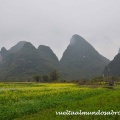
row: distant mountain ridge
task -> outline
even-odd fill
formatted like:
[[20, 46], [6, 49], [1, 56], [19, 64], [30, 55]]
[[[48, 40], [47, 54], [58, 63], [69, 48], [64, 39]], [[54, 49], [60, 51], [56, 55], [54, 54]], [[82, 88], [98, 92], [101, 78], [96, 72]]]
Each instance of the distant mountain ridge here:
[[107, 76], [111, 76], [120, 77], [120, 53], [118, 53], [110, 63], [106, 66], [104, 70], [103, 75], [107, 77]]
[[85, 39], [80, 36], [76, 34], [75, 36], [74, 34], [67, 48], [63, 54], [63, 56], [60, 61], [59, 61], [57, 57], [50, 47], [49, 46], [41, 45], [37, 48], [34, 47], [30, 42], [22, 41], [19, 42], [9, 50], [7, 50], [3, 47], [0, 52], [0, 81], [3, 80], [14, 80], [23, 81], [26, 79], [31, 77], [36, 74], [40, 74], [42, 75], [47, 74], [52, 70], [56, 69], [60, 74], [62, 76], [61, 79], [67, 79], [69, 80], [74, 79], [89, 78], [93, 77], [97, 75], [101, 75], [104, 68], [109, 62], [109, 60], [104, 57], [97, 52], [93, 47], [93, 46], [88, 43]]
[[66, 67], [66, 72], [68, 75], [69, 76], [74, 79], [87, 78], [92, 78], [90, 77], [101, 75], [101, 72], [102, 74], [104, 68], [109, 62], [109, 60], [104, 57], [97, 52], [93, 47], [93, 46], [88, 43], [85, 39], [78, 35], [73, 35], [73, 37], [71, 39], [70, 43], [67, 48], [63, 54], [63, 56], [60, 62], [62, 65]]
[[[40, 46], [37, 50], [30, 42], [25, 42], [22, 48], [18, 46], [19, 44], [21, 47], [20, 41], [17, 45], [17, 46], [19, 48], [19, 52], [18, 49], [14, 49], [14, 51], [12, 47], [12, 50], [10, 49], [7, 55], [8, 56], [3, 57], [3, 66], [0, 72], [0, 75], [1, 79], [11, 79], [15, 80], [16, 79], [18, 80], [31, 77], [35, 74], [46, 74], [50, 72], [51, 70], [55, 69], [59, 69], [59, 64], [58, 60], [56, 56], [49, 47], [45, 46], [44, 47], [43, 52]], [[16, 46], [13, 47], [16, 48]], [[54, 62], [51, 61], [53, 60]], [[44, 56], [43, 54], [44, 52]], [[56, 64], [57, 62], [57, 66]]]
[[19, 42], [9, 50], [12, 52], [18, 52], [21, 48], [22, 50], [22, 48], [26, 42], [27, 41], [21, 41]]

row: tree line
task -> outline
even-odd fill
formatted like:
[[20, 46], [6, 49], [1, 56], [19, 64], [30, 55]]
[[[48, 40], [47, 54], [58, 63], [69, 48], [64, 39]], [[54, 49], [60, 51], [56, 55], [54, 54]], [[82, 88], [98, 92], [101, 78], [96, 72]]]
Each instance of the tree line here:
[[37, 74], [33, 76], [34, 81], [39, 82], [53, 82], [58, 80], [59, 78], [59, 72], [58, 74], [57, 70], [52, 70], [49, 74], [45, 74], [43, 75]]

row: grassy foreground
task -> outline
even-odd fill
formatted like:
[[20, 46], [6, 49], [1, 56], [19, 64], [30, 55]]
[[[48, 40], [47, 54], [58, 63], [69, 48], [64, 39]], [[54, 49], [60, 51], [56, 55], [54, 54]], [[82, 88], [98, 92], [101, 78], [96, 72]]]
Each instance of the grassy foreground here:
[[67, 110], [74, 111], [79, 111], [79, 110], [91, 112], [89, 111], [99, 111], [97, 110], [105, 111], [109, 111], [113, 110], [116, 111], [120, 111], [120, 87], [115, 85], [115, 89], [111, 89], [100, 87], [95, 88], [93, 87], [85, 86], [81, 86], [74, 84], [71, 83], [67, 84], [68, 83], [60, 84], [62, 83], [56, 84], [45, 84], [25, 83], [0, 83], [0, 120], [52, 120], [120, 120], [120, 116], [116, 115], [112, 116], [113, 115], [105, 116], [99, 116], [91, 115], [93, 116], [78, 115], [56, 115], [56, 112], [63, 112]]

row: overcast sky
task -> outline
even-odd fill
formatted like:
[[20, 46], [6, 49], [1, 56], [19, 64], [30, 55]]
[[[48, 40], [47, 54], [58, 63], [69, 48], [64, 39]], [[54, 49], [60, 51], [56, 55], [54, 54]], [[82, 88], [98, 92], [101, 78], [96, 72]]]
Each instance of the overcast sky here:
[[46, 45], [51, 47], [51, 48], [60, 59], [64, 51], [68, 45], [73, 34], [78, 34], [86, 39], [89, 43], [93, 45], [98, 52], [109, 59], [112, 60], [117, 53], [120, 46], [120, 0], [0, 0], [0, 48], [4, 46], [8, 49], [14, 45], [18, 42], [23, 40], [31, 42], [34, 46], [38, 47], [38, 45]]

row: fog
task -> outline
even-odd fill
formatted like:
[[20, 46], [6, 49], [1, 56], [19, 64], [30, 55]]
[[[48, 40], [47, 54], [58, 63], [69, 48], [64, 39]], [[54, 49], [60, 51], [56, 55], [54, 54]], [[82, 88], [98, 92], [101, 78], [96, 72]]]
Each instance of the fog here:
[[120, 46], [120, 12], [119, 14], [120, 8], [120, 0], [0, 0], [0, 48], [4, 46], [8, 49], [14, 45], [18, 42], [23, 40], [31, 42], [34, 46], [38, 47], [40, 45], [46, 45], [51, 47], [51, 48], [60, 59], [64, 51], [70, 42], [72, 35], [78, 34], [87, 40], [91, 44], [92, 44], [99, 53], [111, 60], [112, 60], [117, 53]]

